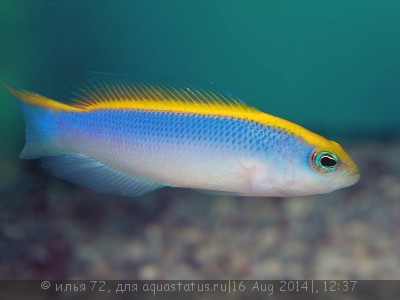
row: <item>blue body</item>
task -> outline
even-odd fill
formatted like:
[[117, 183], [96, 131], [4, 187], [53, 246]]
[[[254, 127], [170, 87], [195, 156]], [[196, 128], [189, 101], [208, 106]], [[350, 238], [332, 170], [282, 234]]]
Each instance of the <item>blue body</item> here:
[[67, 136], [79, 135], [86, 136], [88, 141], [92, 139], [106, 140], [116, 142], [115, 146], [118, 147], [118, 142], [129, 141], [134, 144], [149, 143], [149, 145], [180, 145], [184, 147], [199, 147], [205, 150], [214, 151], [223, 149], [240, 154], [253, 155], [267, 155], [271, 152], [284, 154], [289, 151], [312, 151], [312, 147], [305, 147], [305, 143], [296, 137], [281, 130], [270, 127], [248, 120], [222, 116], [211, 116], [195, 114], [189, 114], [170, 112], [120, 110], [96, 110], [84, 113], [55, 112], [56, 129], [58, 135]]

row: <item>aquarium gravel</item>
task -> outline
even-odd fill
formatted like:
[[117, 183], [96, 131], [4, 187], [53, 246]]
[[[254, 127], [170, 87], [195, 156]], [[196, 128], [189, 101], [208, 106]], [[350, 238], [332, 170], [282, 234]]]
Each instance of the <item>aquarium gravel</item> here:
[[19, 165], [2, 161], [1, 177], [5, 179], [1, 191], [0, 232], [0, 279], [9, 279], [233, 279], [400, 279], [400, 162], [398, 155], [400, 140], [390, 139], [382, 141], [361, 140], [344, 145], [360, 167], [361, 179], [355, 186], [324, 195], [287, 198], [260, 198], [209, 196], [189, 190], [173, 189], [160, 190], [138, 198], [128, 198], [99, 194], [53, 177], [36, 162], [20, 161]]

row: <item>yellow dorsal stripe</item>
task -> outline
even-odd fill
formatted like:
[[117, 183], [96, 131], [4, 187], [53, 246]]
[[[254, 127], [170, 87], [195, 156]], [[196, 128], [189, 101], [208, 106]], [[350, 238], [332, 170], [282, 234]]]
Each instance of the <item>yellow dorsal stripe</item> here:
[[191, 107], [200, 107], [209, 106], [220, 110], [224, 108], [234, 111], [257, 111], [255, 108], [248, 106], [232, 96], [222, 93], [211, 84], [184, 82], [180, 82], [175, 80], [165, 81], [159, 81], [123, 75], [96, 73], [90, 75], [80, 84], [74, 93], [79, 104], [75, 106], [88, 110], [99, 108], [121, 108], [121, 105], [125, 108], [137, 109], [139, 107], [146, 107], [150, 109], [166, 110], [172, 106], [178, 110], [180, 106], [184, 111], [187, 104]]
[[56, 110], [73, 111], [83, 111], [80, 108], [62, 103], [28, 91], [22, 90], [17, 90], [9, 86], [5, 85], [5, 86], [10, 93], [17, 98], [28, 104], [47, 108]]
[[120, 110], [136, 110], [159, 111], [181, 113], [206, 115], [210, 115], [235, 118], [252, 121], [278, 129], [280, 129], [300, 137], [309, 144], [318, 145], [324, 138], [308, 130], [303, 127], [279, 117], [268, 114], [250, 107], [252, 109], [246, 110], [244, 107], [243, 110], [229, 108], [220, 103], [197, 104], [191, 103], [184, 103], [180, 101], [174, 100], [157, 101], [152, 99], [147, 100], [133, 101], [120, 101], [114, 100], [106, 102], [102, 102], [88, 106], [79, 104], [75, 105], [81, 108], [85, 111], [91, 111], [103, 109]]
[[278, 117], [264, 113], [244, 103], [230, 95], [222, 93], [211, 85], [184, 83], [173, 81], [167, 83], [130, 77], [123, 75], [98, 74], [81, 84], [74, 92], [76, 97], [74, 103], [69, 105], [26, 91], [20, 91], [7, 87], [13, 95], [27, 103], [44, 107], [55, 110], [82, 112], [87, 112], [102, 109], [122, 110], [124, 109], [158, 111], [221, 116], [237, 118], [252, 121], [286, 131], [299, 137], [310, 144], [316, 145], [321, 143], [324, 138], [296, 124]]
[[297, 135], [310, 144], [316, 144], [321, 141], [322, 137], [296, 124], [278, 117], [264, 113], [253, 107], [247, 105], [238, 99], [217, 89], [211, 84], [195, 83], [175, 80], [171, 81], [158, 81], [125, 75], [103, 74], [94, 74], [91, 76], [87, 77], [86, 81], [81, 84], [76, 94], [79, 102], [74, 106], [87, 111], [101, 109], [126, 109], [160, 111], [167, 111], [183, 113], [223, 116], [251, 120], [269, 126], [284, 130], [291, 134]]

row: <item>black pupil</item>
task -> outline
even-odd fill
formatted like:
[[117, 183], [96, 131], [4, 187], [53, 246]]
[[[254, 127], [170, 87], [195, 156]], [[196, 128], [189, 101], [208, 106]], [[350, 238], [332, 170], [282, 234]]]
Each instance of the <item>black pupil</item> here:
[[330, 156], [325, 155], [324, 157], [323, 155], [320, 161], [321, 165], [325, 167], [332, 167], [336, 166], [337, 163], [335, 159]]

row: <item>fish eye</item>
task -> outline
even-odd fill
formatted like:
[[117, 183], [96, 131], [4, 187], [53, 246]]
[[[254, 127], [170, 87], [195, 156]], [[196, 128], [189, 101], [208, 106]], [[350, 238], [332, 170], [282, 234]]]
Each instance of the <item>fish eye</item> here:
[[338, 166], [339, 162], [339, 160], [335, 154], [331, 152], [326, 151], [322, 151], [313, 154], [312, 159], [313, 165], [317, 170], [325, 172], [330, 172], [336, 170]]

